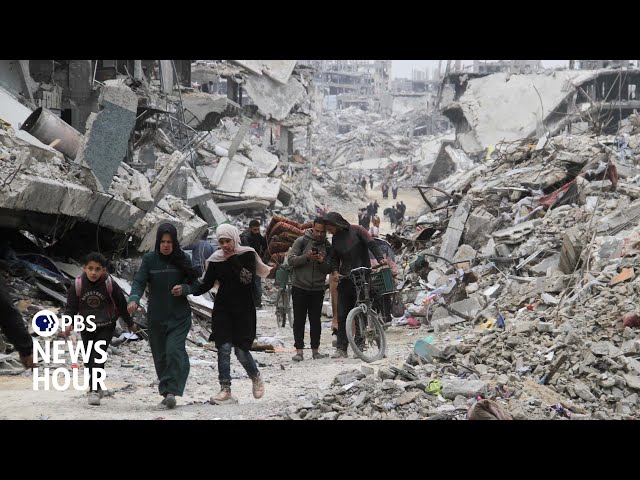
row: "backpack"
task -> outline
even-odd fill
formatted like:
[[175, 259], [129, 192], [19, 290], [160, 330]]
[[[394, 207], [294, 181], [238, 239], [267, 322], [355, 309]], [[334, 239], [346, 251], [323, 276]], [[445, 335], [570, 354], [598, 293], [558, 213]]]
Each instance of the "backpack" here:
[[[105, 284], [111, 303], [108, 307], [108, 312], [109, 318], [117, 318], [119, 315], [118, 309], [113, 297], [113, 281], [110, 275], [108, 275]], [[77, 296], [80, 301], [82, 292], [82, 275], [75, 278], [75, 291]], [[79, 301], [79, 305], [81, 304]]]

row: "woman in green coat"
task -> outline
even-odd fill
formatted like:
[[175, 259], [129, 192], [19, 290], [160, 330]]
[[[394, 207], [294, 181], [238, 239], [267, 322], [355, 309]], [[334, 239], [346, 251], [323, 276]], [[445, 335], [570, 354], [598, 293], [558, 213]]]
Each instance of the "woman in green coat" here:
[[182, 396], [190, 369], [189, 359], [185, 345], [187, 335], [191, 327], [191, 309], [187, 298], [172, 296], [171, 289], [175, 284], [190, 283], [199, 277], [187, 256], [180, 248], [176, 227], [166, 222], [158, 226], [155, 250], [147, 253], [143, 256], [142, 263], [134, 278], [128, 308], [130, 315], [137, 309], [145, 288], [149, 285], [148, 325], [150, 345], [159, 382], [159, 393], [164, 397], [163, 404], [170, 408], [176, 407], [176, 396]]

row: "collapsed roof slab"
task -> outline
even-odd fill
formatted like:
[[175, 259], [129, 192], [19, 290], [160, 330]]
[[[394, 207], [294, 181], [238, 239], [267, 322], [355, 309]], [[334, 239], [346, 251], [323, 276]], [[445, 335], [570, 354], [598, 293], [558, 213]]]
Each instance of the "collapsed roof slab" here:
[[[144, 216], [145, 212], [130, 203], [70, 182], [62, 182], [56, 179], [27, 175], [23, 175], [18, 179], [12, 181], [10, 189], [3, 189], [0, 193], [0, 208], [16, 212], [29, 212], [56, 215], [60, 214], [99, 225], [121, 233], [127, 232], [138, 221]], [[16, 227], [18, 225], [6, 225]]]
[[186, 203], [191, 207], [198, 205], [212, 199], [212, 193], [203, 186], [196, 176], [194, 170], [190, 169], [187, 178], [187, 186]]
[[222, 203], [218, 204], [219, 208], [224, 212], [240, 211], [245, 210], [265, 210], [269, 206], [271, 202], [264, 200], [245, 200], [241, 201], [238, 201]]
[[233, 160], [223, 157], [220, 161], [215, 173], [210, 182], [211, 188], [217, 192], [232, 196], [240, 196], [248, 172], [248, 168]]
[[245, 180], [241, 197], [243, 199], [266, 200], [270, 202], [275, 202], [279, 194], [282, 181], [276, 178], [267, 177], [265, 178], [250, 178]]
[[247, 93], [258, 107], [261, 113], [268, 119], [272, 118], [281, 121], [287, 116], [296, 103], [301, 101], [306, 91], [304, 87], [299, 81], [292, 77], [289, 80], [286, 85], [275, 82], [267, 78], [255, 76], [249, 76], [244, 87]]
[[459, 138], [467, 152], [480, 151], [501, 141], [512, 141], [525, 138], [535, 133], [538, 125], [543, 125], [543, 121], [557, 108], [578, 85], [596, 76], [598, 71], [568, 71], [561, 71], [526, 74], [517, 74], [497, 73], [483, 77], [469, 80], [467, 88], [457, 101], [448, 105], [442, 112], [456, 125], [458, 135], [471, 135], [473, 139], [466, 138], [464, 142]]
[[270, 174], [278, 165], [279, 159], [276, 155], [272, 154], [263, 148], [255, 145], [253, 145], [247, 154], [253, 165], [253, 167], [258, 173], [266, 175]]
[[223, 223], [228, 220], [225, 214], [224, 214], [213, 200], [209, 200], [198, 205], [194, 208], [198, 210], [202, 216], [209, 226], [215, 226]]
[[286, 84], [287, 83], [292, 72], [296, 65], [297, 61], [295, 60], [231, 60], [234, 62], [257, 75], [265, 75], [282, 84]]

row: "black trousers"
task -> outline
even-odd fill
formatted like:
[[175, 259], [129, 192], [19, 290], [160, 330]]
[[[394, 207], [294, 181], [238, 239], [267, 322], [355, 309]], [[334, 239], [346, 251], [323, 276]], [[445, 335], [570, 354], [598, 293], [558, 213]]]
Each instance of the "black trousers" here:
[[348, 346], [348, 340], [346, 334], [346, 319], [351, 309], [354, 308], [357, 298], [355, 286], [350, 279], [343, 279], [338, 285], [338, 323], [337, 348], [341, 350], [347, 350]]
[[[82, 342], [87, 345], [88, 341], [93, 341], [92, 347], [88, 362], [84, 365], [87, 370], [86, 371], [89, 376], [89, 387], [92, 392], [93, 390], [93, 380], [94, 368], [104, 368], [105, 363], [98, 363], [94, 360], [99, 356], [95, 349], [95, 343], [101, 340], [106, 341], [106, 345], [101, 348], [101, 350], [106, 350], [110, 344], [112, 339], [116, 324], [116, 321], [111, 324], [100, 327], [96, 327], [96, 330], [92, 332], [88, 332], [84, 329], [81, 333]], [[100, 391], [100, 388], [95, 389]]]
[[324, 297], [324, 290], [316, 291], [306, 290], [293, 286], [291, 290], [292, 294], [294, 319], [294, 326], [293, 324], [295, 347], [297, 349], [304, 349], [304, 338], [306, 318], [308, 313], [310, 327], [311, 349], [318, 349], [320, 344], [321, 330], [321, 316]]

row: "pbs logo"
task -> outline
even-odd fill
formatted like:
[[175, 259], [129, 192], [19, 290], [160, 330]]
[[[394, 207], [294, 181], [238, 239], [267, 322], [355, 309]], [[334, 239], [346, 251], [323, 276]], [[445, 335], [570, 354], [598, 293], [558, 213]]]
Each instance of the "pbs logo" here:
[[39, 336], [46, 337], [53, 336], [57, 331], [60, 324], [58, 318], [53, 312], [46, 310], [42, 310], [35, 314], [32, 319], [32, 328]]

